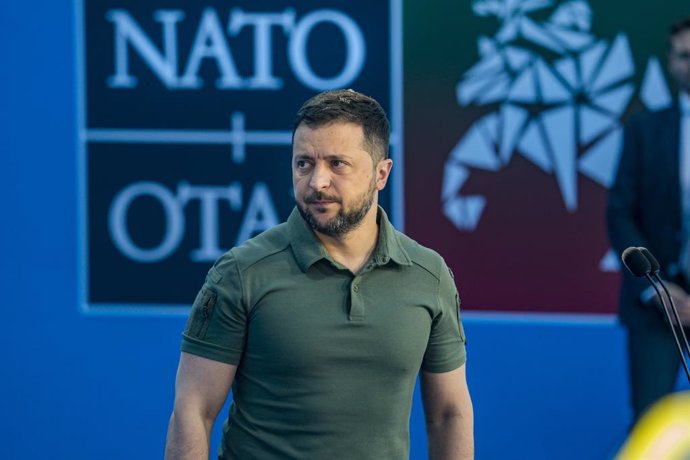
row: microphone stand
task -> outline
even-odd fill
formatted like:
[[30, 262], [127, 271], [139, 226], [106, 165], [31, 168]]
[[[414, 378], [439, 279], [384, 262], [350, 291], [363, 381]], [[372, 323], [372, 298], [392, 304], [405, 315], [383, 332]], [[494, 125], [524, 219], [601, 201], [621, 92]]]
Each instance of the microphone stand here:
[[[644, 274], [654, 289], [663, 306], [664, 312], [671, 328], [680, 356], [689, 384], [690, 382], [690, 370], [686, 361], [684, 352], [671, 316], [669, 309], [654, 280], [648, 272]], [[683, 327], [678, 314], [677, 309], [669, 292], [664, 284], [656, 272], [653, 272], [653, 276], [661, 286], [669, 300], [676, 322], [679, 327], [681, 336], [683, 337], [685, 348], [690, 355], [690, 347], [684, 332]]]

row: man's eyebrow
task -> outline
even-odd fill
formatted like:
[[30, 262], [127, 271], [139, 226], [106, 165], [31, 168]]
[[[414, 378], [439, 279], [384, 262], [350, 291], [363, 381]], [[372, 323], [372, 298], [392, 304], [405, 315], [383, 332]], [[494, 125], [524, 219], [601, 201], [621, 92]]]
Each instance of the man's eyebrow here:
[[[323, 159], [328, 160], [349, 160], [351, 157], [345, 154], [338, 154], [332, 153], [334, 154], [327, 154], [322, 156]], [[294, 159], [312, 159], [315, 157], [306, 153], [298, 153], [294, 155]]]
[[350, 156], [349, 156], [345, 154], [326, 154], [328, 155], [324, 155], [324, 158], [328, 160], [345, 160], [350, 159]]

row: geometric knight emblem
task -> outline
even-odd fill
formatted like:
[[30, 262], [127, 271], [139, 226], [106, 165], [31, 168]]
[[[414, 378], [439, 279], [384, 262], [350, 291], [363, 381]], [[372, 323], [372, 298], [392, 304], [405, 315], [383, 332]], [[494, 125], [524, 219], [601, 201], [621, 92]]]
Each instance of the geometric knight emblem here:
[[[641, 85], [637, 89], [633, 81], [635, 66], [626, 34], [620, 32], [610, 40], [591, 34], [591, 9], [586, 0], [558, 2], [551, 0], [475, 0], [472, 6], [476, 16], [495, 16], [501, 24], [495, 35], [478, 37], [479, 60], [462, 75], [456, 87], [456, 98], [459, 106], [487, 106], [494, 108], [473, 123], [448, 155], [444, 168], [442, 198], [444, 215], [461, 231], [475, 231], [487, 202], [483, 195], [463, 195], [462, 188], [474, 169], [498, 171], [507, 166], [513, 155], [520, 155], [548, 174], [555, 176], [564, 206], [571, 213], [578, 208], [577, 175], [582, 174], [606, 188], [611, 185], [617, 166], [622, 138], [621, 118], [635, 95], [651, 110], [670, 105], [671, 99], [658, 59], [649, 58]], [[547, 9], [551, 11], [546, 20], [538, 21], [530, 17], [531, 12]]]

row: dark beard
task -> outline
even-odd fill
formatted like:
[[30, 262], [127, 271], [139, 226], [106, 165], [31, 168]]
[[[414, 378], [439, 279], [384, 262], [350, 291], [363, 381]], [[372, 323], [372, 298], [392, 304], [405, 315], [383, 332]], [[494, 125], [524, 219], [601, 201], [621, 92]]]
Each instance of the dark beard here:
[[[374, 191], [374, 187], [372, 186], [366, 196], [360, 202], [359, 206], [346, 213], [342, 206], [337, 215], [323, 224], [319, 223], [318, 221], [308, 209], [306, 205], [303, 207], [297, 202], [298, 211], [304, 219], [314, 230], [326, 235], [334, 237], [339, 237], [346, 234], [359, 226], [373, 204]], [[306, 204], [326, 198], [331, 199], [320, 192], [315, 192], [303, 198]]]

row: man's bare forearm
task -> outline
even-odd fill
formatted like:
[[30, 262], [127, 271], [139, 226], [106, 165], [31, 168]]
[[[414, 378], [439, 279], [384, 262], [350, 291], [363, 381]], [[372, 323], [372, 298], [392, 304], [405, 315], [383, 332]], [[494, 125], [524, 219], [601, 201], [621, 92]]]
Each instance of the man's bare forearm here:
[[173, 412], [170, 419], [168, 430], [165, 454], [165, 460], [196, 460], [209, 458], [210, 432], [212, 424], [209, 424], [199, 417], [182, 417]]
[[470, 460], [474, 458], [473, 423], [472, 416], [464, 416], [461, 414], [455, 414], [447, 417], [439, 423], [431, 423], [427, 422], [427, 426], [429, 457], [430, 460]]

